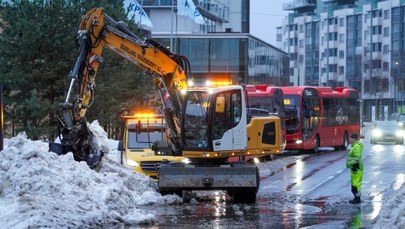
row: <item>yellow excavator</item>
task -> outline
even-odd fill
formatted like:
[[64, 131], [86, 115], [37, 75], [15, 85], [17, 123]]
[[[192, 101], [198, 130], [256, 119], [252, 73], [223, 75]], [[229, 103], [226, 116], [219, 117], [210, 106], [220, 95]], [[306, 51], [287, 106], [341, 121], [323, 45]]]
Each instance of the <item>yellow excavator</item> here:
[[280, 153], [282, 149], [282, 139], [280, 118], [274, 116], [264, 117], [251, 117], [247, 104], [247, 94], [242, 85], [211, 86], [207, 85], [194, 86], [188, 85], [187, 78], [191, 66], [186, 57], [172, 53], [157, 42], [151, 39], [143, 40], [130, 31], [125, 23], [116, 21], [105, 13], [103, 8], [93, 8], [82, 16], [77, 36], [77, 40], [80, 46], [78, 55], [70, 74], [71, 82], [64, 102], [59, 105], [58, 114], [60, 143], [50, 143], [50, 150], [59, 154], [73, 153], [75, 160], [84, 161], [93, 169], [98, 168], [104, 153], [92, 146], [92, 134], [88, 127], [86, 112], [94, 98], [94, 86], [99, 65], [103, 60], [102, 53], [104, 48], [108, 48], [143, 69], [149, 76], [160, 93], [167, 132], [166, 141], [156, 141], [151, 148], [157, 155], [168, 154], [174, 156], [182, 156], [188, 159], [186, 163], [182, 162], [161, 164], [159, 170], [158, 189], [163, 194], [175, 193], [180, 195], [183, 191], [198, 190], [226, 190], [235, 202], [254, 202], [259, 185], [259, 174], [257, 165], [243, 162], [227, 163], [228, 157], [239, 157]]

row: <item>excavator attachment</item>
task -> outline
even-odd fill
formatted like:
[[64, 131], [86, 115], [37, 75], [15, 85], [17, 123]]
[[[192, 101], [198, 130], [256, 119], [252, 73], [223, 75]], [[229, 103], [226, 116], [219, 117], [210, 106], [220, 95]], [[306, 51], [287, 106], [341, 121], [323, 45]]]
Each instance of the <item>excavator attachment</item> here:
[[258, 169], [254, 164], [240, 163], [236, 163], [225, 166], [224, 165], [216, 167], [210, 166], [206, 166], [202, 167], [186, 165], [182, 163], [165, 163], [167, 164], [162, 164], [159, 170], [159, 179], [158, 187], [161, 194], [180, 194], [184, 191], [191, 190], [225, 190], [235, 203], [251, 203], [255, 202], [260, 181]]
[[65, 103], [61, 103], [59, 106], [60, 115], [64, 117], [63, 121], [59, 116], [57, 116], [59, 127], [59, 136], [64, 136], [59, 138], [60, 143], [58, 142], [49, 142], [49, 151], [53, 152], [59, 155], [68, 154], [66, 153], [72, 152], [75, 161], [85, 161], [91, 169], [97, 170], [99, 167], [103, 156], [105, 152], [98, 150], [94, 147], [92, 147], [93, 135], [89, 128], [87, 123], [84, 117], [77, 123], [75, 125], [71, 115], [71, 104]]

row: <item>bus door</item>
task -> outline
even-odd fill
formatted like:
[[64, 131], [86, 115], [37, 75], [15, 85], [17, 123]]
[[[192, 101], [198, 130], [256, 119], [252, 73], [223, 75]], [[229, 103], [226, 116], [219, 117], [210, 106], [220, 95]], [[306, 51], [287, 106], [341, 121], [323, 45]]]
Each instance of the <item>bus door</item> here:
[[303, 140], [304, 142], [313, 137], [317, 133], [319, 125], [321, 112], [320, 114], [320, 98], [318, 94], [314, 89], [310, 88], [303, 90], [302, 101], [302, 119], [301, 125], [302, 123], [301, 129], [302, 127]]

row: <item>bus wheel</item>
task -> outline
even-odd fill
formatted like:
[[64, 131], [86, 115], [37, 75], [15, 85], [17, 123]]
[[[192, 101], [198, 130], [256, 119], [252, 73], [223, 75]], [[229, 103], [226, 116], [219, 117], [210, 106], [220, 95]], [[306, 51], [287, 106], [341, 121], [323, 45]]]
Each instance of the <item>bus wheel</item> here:
[[345, 132], [343, 138], [343, 143], [341, 146], [337, 146], [333, 148], [337, 151], [340, 150], [346, 150], [348, 146], [348, 136], [347, 132]]
[[316, 136], [314, 142], [314, 148], [312, 150], [313, 153], [319, 153], [320, 141], [319, 136]]

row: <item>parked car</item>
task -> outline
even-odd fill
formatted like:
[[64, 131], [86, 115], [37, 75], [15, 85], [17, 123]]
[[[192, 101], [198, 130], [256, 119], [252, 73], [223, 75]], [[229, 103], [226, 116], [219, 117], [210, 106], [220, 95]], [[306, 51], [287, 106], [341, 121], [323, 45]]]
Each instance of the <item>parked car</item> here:
[[398, 125], [398, 121], [390, 120], [392, 121], [377, 121], [373, 122], [371, 129], [371, 141], [370, 139], [371, 144], [394, 142], [396, 144], [403, 144], [404, 140], [404, 130]]
[[398, 121], [400, 116], [400, 113], [396, 112], [394, 113], [392, 113], [388, 119], [389, 120]]
[[405, 129], [405, 114], [400, 114], [402, 115], [399, 115], [398, 121], [398, 125], [403, 129]]

